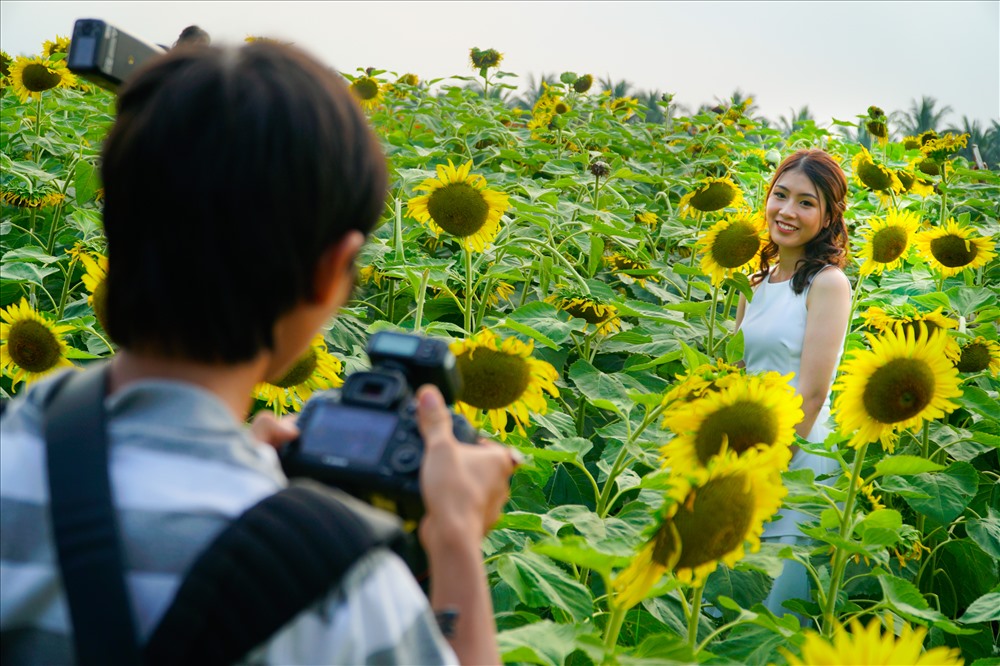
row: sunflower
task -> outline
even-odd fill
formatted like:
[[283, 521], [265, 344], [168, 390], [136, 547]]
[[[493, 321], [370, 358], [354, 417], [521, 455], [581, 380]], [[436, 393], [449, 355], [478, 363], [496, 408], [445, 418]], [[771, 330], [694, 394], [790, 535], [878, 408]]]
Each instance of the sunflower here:
[[85, 267], [86, 272], [82, 278], [85, 288], [89, 291], [88, 302], [102, 328], [107, 329], [107, 285], [106, 281], [108, 266], [108, 259], [105, 255], [88, 253], [78, 246], [69, 252], [76, 256]]
[[47, 185], [36, 191], [32, 191], [22, 185], [20, 181], [12, 182], [0, 187], [0, 200], [7, 204], [18, 207], [36, 209], [45, 208], [57, 205], [65, 200], [65, 195]]
[[913, 136], [905, 136], [901, 141], [905, 150], [915, 150], [920, 148], [921, 144], [919, 137]]
[[888, 310], [878, 307], [871, 307], [862, 315], [866, 326], [876, 329], [880, 334], [900, 327], [914, 330], [915, 335], [919, 335], [922, 328], [926, 328], [928, 334], [933, 335], [939, 332], [948, 339], [945, 348], [945, 354], [952, 362], [958, 362], [960, 355], [960, 350], [957, 342], [947, 334], [947, 330], [958, 328], [959, 324], [956, 320], [943, 316], [941, 306], [931, 312], [923, 312], [912, 305], [907, 304], [896, 306], [887, 306]]
[[935, 162], [941, 162], [947, 159], [953, 154], [966, 147], [969, 138], [969, 134], [954, 134], [949, 132], [942, 136], [931, 138], [921, 144], [920, 151], [929, 159]]
[[65, 66], [62, 61], [54, 63], [39, 57], [18, 57], [11, 68], [10, 78], [13, 88], [21, 103], [26, 103], [30, 97], [39, 101], [42, 92], [59, 87], [70, 87], [76, 83], [76, 78]]
[[902, 191], [903, 187], [895, 172], [882, 165], [877, 163], [865, 147], [861, 146], [859, 151], [852, 160], [852, 171], [857, 183], [869, 190], [883, 194], [894, 192], [898, 193]]
[[639, 100], [633, 97], [619, 97], [611, 100], [607, 103], [607, 107], [610, 112], [616, 116], [620, 116], [621, 120], [625, 121], [631, 118], [639, 107]]
[[728, 216], [703, 233], [697, 244], [698, 249], [703, 255], [701, 262], [701, 270], [711, 277], [712, 284], [716, 286], [737, 272], [748, 273], [755, 269], [759, 259], [760, 251], [766, 242], [766, 225], [762, 214], [744, 210]]
[[57, 53], [68, 54], [70, 46], [70, 37], [56, 36], [55, 41], [46, 40], [43, 45], [43, 54], [46, 58], [50, 58]]
[[593, 76], [589, 74], [585, 74], [578, 77], [572, 84], [575, 92], [582, 94], [589, 91], [593, 83]]
[[682, 197], [679, 204], [682, 217], [690, 217], [696, 215], [693, 211], [706, 212], [718, 211], [727, 207], [739, 208], [743, 201], [743, 195], [740, 187], [727, 176], [722, 178], [710, 177], [699, 182], [692, 191]]
[[654, 212], [646, 211], [639, 211], [634, 214], [634, 222], [644, 224], [651, 229], [655, 228], [659, 223], [659, 218]]
[[974, 373], [987, 370], [996, 378], [1000, 372], [1000, 344], [993, 340], [979, 336], [974, 339], [965, 343], [960, 349], [960, 357], [957, 363], [957, 369], [963, 373]]
[[24, 379], [26, 385], [60, 367], [74, 367], [66, 356], [68, 348], [63, 338], [64, 334], [73, 329], [68, 326], [55, 324], [29, 306], [26, 298], [22, 298], [19, 304], [12, 304], [0, 312], [0, 366], [4, 374], [12, 378], [12, 388]]
[[878, 439], [889, 454], [893, 452], [899, 431], [919, 427], [924, 421], [941, 417], [959, 407], [951, 399], [961, 396], [958, 371], [944, 353], [949, 338], [944, 335], [928, 335], [924, 328], [918, 333], [912, 328], [899, 327], [876, 337], [866, 333], [872, 350], [852, 350], [849, 358], [840, 364], [840, 374], [833, 388], [838, 393], [833, 404], [835, 418], [843, 433], [851, 435], [849, 445], [856, 447]]
[[415, 87], [419, 85], [420, 79], [416, 74], [410, 73], [406, 73], [398, 78], [396, 82], [398, 86], [398, 84], [406, 85], [411, 87]]
[[481, 50], [478, 48], [474, 47], [470, 49], [470, 61], [473, 68], [481, 72], [486, 69], [495, 68], [499, 66], [503, 58], [503, 54], [494, 49]]
[[10, 74], [13, 63], [13, 59], [6, 51], [0, 50], [0, 86], [5, 86], [7, 78]]
[[529, 412], [546, 414], [547, 406], [543, 391], [557, 398], [559, 394], [554, 382], [558, 379], [558, 373], [550, 363], [532, 358], [533, 342], [524, 343], [513, 337], [501, 340], [487, 328], [469, 338], [452, 344], [450, 348], [456, 359], [462, 382], [461, 400], [455, 402], [455, 410], [477, 425], [482, 421], [481, 414], [485, 411], [491, 425], [501, 439], [505, 439], [508, 414], [512, 417], [519, 432], [525, 435], [525, 426], [530, 424]]
[[914, 171], [917, 169], [916, 162], [910, 164], [910, 169], [906, 170], [902, 169], [896, 170], [895, 173], [903, 188], [902, 193], [911, 193], [923, 197], [931, 196], [934, 192], [934, 187], [932, 183], [924, 179], [917, 176]]
[[886, 632], [882, 632], [882, 620], [876, 616], [865, 628], [857, 618], [851, 620], [848, 630], [838, 622], [835, 626], [832, 639], [828, 640], [813, 630], [805, 630], [805, 640], [801, 649], [801, 657], [797, 657], [784, 648], [779, 648], [791, 666], [839, 666], [846, 663], [855, 666], [961, 666], [965, 663], [958, 648], [939, 646], [924, 652], [922, 646], [928, 629], [921, 626], [914, 629], [904, 622], [897, 637], [894, 628], [894, 616], [887, 612], [885, 616]]
[[675, 474], [670, 477], [670, 486], [649, 540], [629, 565], [616, 576], [612, 584], [616, 606], [627, 609], [640, 601], [665, 572], [673, 571], [679, 581], [697, 586], [721, 563], [732, 566], [747, 552], [759, 551], [764, 522], [770, 520], [779, 509], [786, 492], [771, 453], [753, 450], [739, 457], [732, 450], [713, 459], [708, 467], [690, 476]]
[[300, 409], [313, 392], [342, 386], [343, 382], [341, 375], [343, 367], [341, 361], [329, 353], [322, 334], [317, 334], [313, 339], [308, 349], [288, 370], [282, 377], [272, 382], [264, 382], [257, 384], [254, 388], [255, 397], [274, 409], [276, 413], [283, 414]]
[[472, 160], [457, 169], [449, 159], [448, 166], [437, 165], [437, 179], [427, 179], [413, 189], [417, 191], [427, 192], [408, 201], [408, 215], [428, 227], [437, 234], [444, 232], [459, 238], [466, 249], [483, 252], [498, 234], [500, 219], [509, 206], [507, 193], [486, 189], [486, 181], [483, 176], [470, 173]]
[[715, 392], [736, 381], [741, 381], [742, 372], [740, 368], [718, 359], [715, 363], [702, 364], [685, 374], [676, 376], [677, 384], [664, 395], [661, 405], [669, 406], [676, 402], [685, 403], [691, 402], [708, 392]]
[[675, 433], [676, 437], [661, 449], [665, 467], [672, 469], [688, 469], [706, 466], [710, 459], [726, 450], [741, 454], [755, 448], [775, 449], [777, 458], [783, 458], [786, 465], [791, 456], [789, 447], [795, 440], [795, 425], [804, 417], [801, 408], [802, 398], [789, 383], [792, 374], [782, 376], [774, 371], [758, 375], [751, 375], [725, 381], [716, 391], [703, 391], [701, 397], [685, 403], [679, 403], [664, 414], [662, 425]]
[[598, 333], [604, 335], [616, 332], [621, 330], [621, 320], [618, 314], [618, 309], [613, 305], [603, 302], [591, 295], [585, 295], [566, 291], [560, 295], [550, 296], [547, 300], [554, 303], [557, 309], [564, 311], [574, 317], [584, 319], [589, 324], [596, 326]]
[[865, 123], [865, 127], [871, 136], [875, 137], [880, 145], [886, 145], [888, 141], [887, 119], [884, 111], [880, 108], [876, 106], [870, 106], [868, 109], [868, 116]]
[[366, 75], [355, 78], [350, 84], [349, 89], [356, 99], [365, 110], [370, 110], [378, 106], [383, 101], [383, 91], [379, 81], [372, 77]]
[[974, 231], [971, 227], [959, 225], [952, 217], [944, 226], [918, 233], [915, 242], [917, 251], [931, 267], [939, 271], [943, 277], [953, 276], [967, 269], [976, 269], [984, 265], [996, 256], [996, 241], [991, 237], [984, 237], [973, 235]]
[[860, 270], [862, 275], [899, 268], [903, 263], [909, 251], [912, 238], [921, 222], [919, 216], [912, 212], [890, 208], [885, 218], [873, 218], [868, 229], [862, 232], [863, 246], [859, 256], [864, 261]]

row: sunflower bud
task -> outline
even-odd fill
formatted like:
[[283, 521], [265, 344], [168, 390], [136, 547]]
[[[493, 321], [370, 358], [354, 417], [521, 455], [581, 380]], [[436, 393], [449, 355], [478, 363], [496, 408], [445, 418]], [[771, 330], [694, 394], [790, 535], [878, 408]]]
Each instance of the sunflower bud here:
[[590, 164], [589, 170], [596, 178], [606, 178], [610, 173], [610, 167], [608, 163], [602, 160], [596, 160]]

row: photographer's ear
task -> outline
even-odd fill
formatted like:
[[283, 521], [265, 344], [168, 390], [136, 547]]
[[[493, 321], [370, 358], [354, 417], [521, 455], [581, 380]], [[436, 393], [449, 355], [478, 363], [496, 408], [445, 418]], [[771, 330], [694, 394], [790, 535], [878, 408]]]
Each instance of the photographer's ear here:
[[314, 303], [339, 307], [347, 301], [354, 286], [355, 275], [354, 262], [365, 241], [365, 236], [360, 232], [355, 230], [349, 232], [338, 242], [323, 252], [317, 264], [314, 279]]

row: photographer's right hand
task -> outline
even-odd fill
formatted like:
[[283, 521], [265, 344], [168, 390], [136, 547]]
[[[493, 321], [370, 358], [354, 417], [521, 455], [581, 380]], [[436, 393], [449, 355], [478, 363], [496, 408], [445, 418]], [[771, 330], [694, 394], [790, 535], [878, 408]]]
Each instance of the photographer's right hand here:
[[515, 468], [515, 462], [508, 449], [494, 442], [484, 441], [472, 446], [459, 443], [454, 435], [451, 415], [438, 389], [433, 386], [423, 386], [417, 391], [419, 429], [426, 445], [419, 479], [426, 512], [419, 527], [419, 536], [428, 557], [431, 586], [429, 601], [436, 612], [458, 613], [448, 639], [461, 663], [482, 666], [501, 663], [495, 635], [496, 628], [481, 546], [483, 536], [497, 520], [509, 495], [509, 480]]

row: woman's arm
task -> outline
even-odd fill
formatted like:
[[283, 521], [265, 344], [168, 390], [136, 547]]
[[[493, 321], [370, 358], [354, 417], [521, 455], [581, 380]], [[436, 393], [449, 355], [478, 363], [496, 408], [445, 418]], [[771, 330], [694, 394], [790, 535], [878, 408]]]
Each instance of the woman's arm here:
[[807, 318], [799, 374], [799, 392], [803, 399], [804, 418], [796, 427], [796, 433], [805, 438], [811, 430], [830, 390], [833, 374], [845, 340], [850, 312], [850, 284], [845, 274], [839, 270], [823, 270], [814, 277], [807, 299]]

